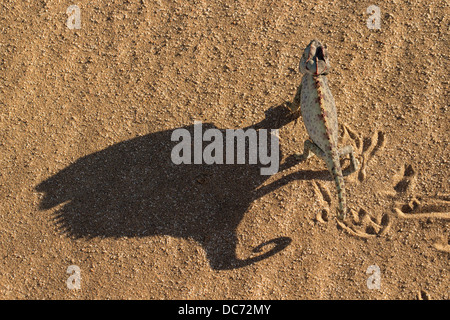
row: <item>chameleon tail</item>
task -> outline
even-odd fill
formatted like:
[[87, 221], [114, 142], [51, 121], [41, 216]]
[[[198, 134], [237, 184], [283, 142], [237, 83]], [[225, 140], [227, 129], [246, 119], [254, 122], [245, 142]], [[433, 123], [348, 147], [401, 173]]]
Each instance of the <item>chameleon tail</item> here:
[[329, 169], [331, 171], [333, 179], [335, 182], [336, 187], [338, 196], [339, 204], [339, 217], [340, 219], [344, 219], [346, 215], [347, 211], [347, 207], [345, 193], [345, 185], [343, 175], [338, 156], [335, 160], [334, 158], [332, 164]]

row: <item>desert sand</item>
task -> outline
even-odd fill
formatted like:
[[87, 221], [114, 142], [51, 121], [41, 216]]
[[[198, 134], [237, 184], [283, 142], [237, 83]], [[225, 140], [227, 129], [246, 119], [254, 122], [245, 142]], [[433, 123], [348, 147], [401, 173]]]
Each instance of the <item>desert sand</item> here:
[[[2, 1], [0, 11], [0, 299], [449, 299], [450, 211], [449, 166], [449, 6], [447, 0], [387, 1], [203, 1], [132, 0], [128, 1]], [[336, 220], [337, 199], [335, 186], [322, 160], [314, 157], [298, 164], [292, 155], [301, 152], [307, 135], [302, 121], [286, 109], [302, 79], [297, 67], [304, 48], [315, 37], [328, 46], [333, 71], [327, 76], [337, 105], [341, 144], [351, 144], [362, 167], [345, 178], [350, 214], [342, 224]], [[175, 164], [171, 161], [172, 135], [176, 129], [193, 130], [194, 121], [201, 121], [204, 129], [279, 129], [280, 170], [273, 175], [261, 175], [258, 164]], [[80, 25], [74, 24], [73, 11], [66, 11], [71, 4], [79, 7]], [[81, 278], [74, 282], [71, 266], [77, 266]], [[366, 11], [371, 4], [378, 6], [381, 14]]]

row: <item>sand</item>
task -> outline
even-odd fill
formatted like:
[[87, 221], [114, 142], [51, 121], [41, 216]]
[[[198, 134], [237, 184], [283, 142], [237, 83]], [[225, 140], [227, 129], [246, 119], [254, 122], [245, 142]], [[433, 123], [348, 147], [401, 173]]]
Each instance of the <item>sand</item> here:
[[[380, 29], [368, 28], [368, 2], [310, 1], [181, 1], [152, 0], [108, 1], [2, 1], [0, 14], [0, 299], [449, 299], [450, 211], [449, 171], [449, 7], [447, 1], [379, 1]], [[298, 164], [292, 156], [301, 151], [307, 135], [302, 121], [286, 109], [302, 79], [297, 67], [304, 48], [314, 37], [327, 44], [333, 69], [328, 78], [337, 105], [342, 145], [352, 144], [362, 168], [345, 178], [350, 214], [342, 224], [336, 220], [337, 195], [323, 161], [315, 157]], [[270, 176], [261, 175], [258, 164], [173, 164], [171, 135], [178, 129], [193, 130], [194, 121], [201, 121], [204, 129], [279, 129], [280, 171]], [[80, 9], [80, 29], [69, 29], [67, 7], [76, 4]]]

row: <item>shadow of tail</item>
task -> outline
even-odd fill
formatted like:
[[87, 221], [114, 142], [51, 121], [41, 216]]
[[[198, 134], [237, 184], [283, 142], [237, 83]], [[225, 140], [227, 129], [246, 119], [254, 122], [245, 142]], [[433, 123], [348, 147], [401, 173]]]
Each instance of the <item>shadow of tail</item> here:
[[[213, 269], [220, 270], [227, 270], [239, 268], [247, 266], [265, 259], [270, 257], [278, 253], [286, 248], [290, 244], [292, 240], [288, 237], [280, 237], [265, 242], [259, 245], [252, 250], [253, 253], [263, 253], [256, 256], [245, 259], [237, 259], [233, 245], [228, 247], [234, 249], [227, 252], [229, 253], [222, 252], [219, 259], [216, 258], [219, 256], [210, 257], [210, 264]], [[263, 252], [267, 247], [270, 247], [269, 251]]]

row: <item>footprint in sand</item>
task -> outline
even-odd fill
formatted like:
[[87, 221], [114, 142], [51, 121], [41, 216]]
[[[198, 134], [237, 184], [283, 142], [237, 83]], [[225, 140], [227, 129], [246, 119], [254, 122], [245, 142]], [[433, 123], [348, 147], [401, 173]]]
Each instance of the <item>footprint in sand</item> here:
[[317, 221], [321, 223], [325, 223], [328, 222], [330, 214], [331, 201], [331, 195], [329, 190], [326, 186], [316, 182], [312, 182], [315, 194], [317, 195], [316, 199], [318, 199], [322, 210], [317, 212], [316, 217], [315, 217]]
[[[433, 196], [421, 196], [415, 194], [414, 189], [416, 183], [417, 175], [414, 169], [411, 165], [407, 164], [393, 177], [393, 186], [394, 192], [393, 197], [398, 199], [409, 198], [410, 200], [405, 202], [399, 201], [395, 202], [393, 210], [399, 219], [430, 219], [434, 218], [439, 219], [450, 220], [450, 194], [439, 193]], [[449, 239], [443, 236], [443, 237], [434, 243], [433, 245], [437, 250], [450, 253], [450, 246]]]
[[386, 234], [390, 230], [391, 222], [389, 215], [385, 213], [380, 215], [374, 215], [369, 213], [365, 209], [361, 208], [358, 212], [352, 209], [351, 208], [349, 217], [344, 221], [337, 221], [338, 225], [345, 230], [351, 234], [358, 237], [363, 238], [369, 238], [373, 237], [382, 236]]
[[[343, 132], [340, 138], [342, 145], [351, 145], [355, 155], [355, 159], [341, 159], [342, 169], [343, 175], [346, 176], [346, 180], [351, 181], [357, 180], [356, 183], [362, 183], [366, 178], [366, 167], [369, 162], [386, 144], [386, 138], [383, 131], [377, 131], [370, 137], [363, 137], [348, 126], [343, 125], [341, 131]], [[339, 225], [353, 235], [364, 238], [374, 237], [383, 235], [390, 229], [390, 220], [388, 215], [383, 213], [376, 213], [374, 214], [361, 207], [359, 211], [351, 210], [345, 222], [338, 221]], [[330, 216], [330, 210], [334, 196], [335, 190], [331, 194], [326, 183], [318, 182], [312, 182], [313, 188], [320, 205], [321, 209], [317, 211], [315, 218], [319, 223], [325, 223], [329, 221]], [[353, 167], [351, 162], [355, 161], [358, 163], [356, 172], [352, 172]], [[349, 161], [350, 165], [346, 166]]]
[[[398, 173], [392, 177], [393, 192], [384, 192], [393, 198], [398, 200], [394, 202], [394, 211], [399, 218], [407, 219], [434, 218], [450, 220], [450, 194], [442, 193], [438, 193], [432, 196], [424, 196], [415, 194], [415, 187], [417, 178], [417, 174], [411, 164], [407, 164], [402, 167]], [[403, 201], [400, 199], [411, 199], [408, 201]]]
[[[355, 236], [362, 238], [368, 238], [385, 235], [388, 232], [391, 224], [388, 214], [379, 215], [375, 216], [362, 209], [357, 212], [351, 209], [350, 212], [350, 216], [343, 222], [338, 220], [337, 222], [340, 227]], [[316, 194], [322, 208], [322, 210], [316, 213], [316, 220], [321, 223], [326, 223], [329, 219], [329, 215], [331, 204], [331, 197], [330, 192], [326, 186], [319, 183], [313, 182], [314, 191]]]
[[395, 203], [394, 210], [398, 217], [406, 219], [431, 218], [450, 219], [450, 194], [440, 193], [433, 196], [422, 196], [414, 194], [414, 188], [417, 175], [411, 165], [405, 165], [405, 166], [396, 177], [401, 177], [398, 182], [394, 181], [394, 190], [396, 191], [398, 198], [403, 198], [406, 194], [411, 200], [406, 203], [398, 202]]
[[348, 126], [343, 124], [343, 131], [342, 139], [352, 139], [356, 148], [355, 153], [360, 155], [359, 160], [360, 166], [357, 172], [357, 177], [359, 182], [363, 182], [366, 178], [366, 169], [367, 165], [377, 152], [379, 152], [386, 144], [386, 140], [385, 135], [383, 131], [375, 131], [371, 137], [363, 137]]
[[450, 220], [450, 201], [446, 199], [449, 199], [450, 195], [438, 195], [431, 197], [414, 196], [408, 203], [402, 205], [397, 204], [398, 207], [395, 207], [394, 209], [398, 217], [407, 219], [430, 218], [436, 218]]
[[[394, 175], [391, 181], [391, 188], [387, 187], [380, 195], [393, 199], [395, 204], [393, 210], [397, 217], [407, 219], [433, 218], [450, 220], [450, 194], [438, 194], [434, 196], [420, 196], [414, 194], [417, 178], [417, 174], [412, 165], [406, 163], [398, 173]], [[363, 207], [358, 210], [350, 209], [346, 219], [343, 221], [337, 221], [338, 225], [351, 234], [361, 238], [369, 238], [384, 235], [390, 230], [391, 222], [390, 213], [380, 212], [370, 212]], [[360, 166], [356, 174], [357, 178], [357, 182], [362, 183], [367, 179], [366, 169], [368, 164], [375, 155], [382, 150], [386, 143], [386, 137], [383, 131], [377, 131], [370, 137], [363, 137], [347, 126], [343, 125], [343, 130], [342, 140], [349, 139], [353, 141], [355, 153], [360, 155], [358, 158]], [[322, 208], [316, 215], [317, 222], [325, 223], [329, 220], [332, 195], [325, 184], [314, 182], [313, 187]], [[434, 243], [434, 247], [439, 250], [445, 252], [450, 252], [450, 246], [449, 239], [443, 238]], [[412, 199], [405, 203], [399, 199], [407, 198]], [[344, 175], [348, 168], [345, 168]]]
[[445, 239], [445, 237], [443, 236], [439, 239], [433, 243], [433, 247], [438, 250], [443, 252], [450, 253], [450, 238]]
[[432, 300], [428, 292], [424, 290], [421, 290], [419, 291], [417, 296], [418, 300]]
[[[359, 210], [350, 209], [346, 219], [343, 221], [337, 221], [338, 225], [343, 229], [355, 236], [362, 238], [368, 238], [385, 235], [389, 231], [391, 224], [391, 220], [388, 214], [380, 212], [376, 213], [370, 212], [364, 208], [360, 208]], [[384, 132], [376, 130], [371, 137], [363, 137], [350, 128], [349, 126], [343, 125], [343, 134], [341, 138], [344, 140], [348, 139], [353, 141], [352, 145], [355, 145], [355, 153], [359, 155], [358, 159], [360, 164], [356, 174], [357, 182], [362, 183], [367, 179], [366, 168], [371, 159], [379, 152], [383, 149], [386, 144], [386, 138]], [[344, 169], [344, 175], [346, 170]]]

